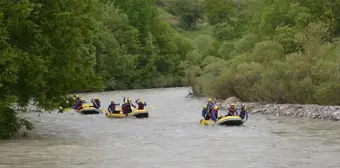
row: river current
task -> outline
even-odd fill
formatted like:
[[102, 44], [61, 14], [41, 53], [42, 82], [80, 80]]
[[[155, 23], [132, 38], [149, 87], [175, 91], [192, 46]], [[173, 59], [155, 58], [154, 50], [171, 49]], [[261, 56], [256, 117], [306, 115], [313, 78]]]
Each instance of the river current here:
[[[122, 96], [130, 96], [133, 100], [140, 98], [156, 108], [148, 108], [150, 117], [146, 119], [109, 119], [102, 115], [80, 115], [71, 111], [60, 114], [55, 112], [39, 114], [32, 112], [22, 114], [35, 124], [36, 129], [29, 133], [29, 137], [25, 139], [19, 138], [4, 141], [0, 141], [0, 168], [134, 168], [223, 168], [228, 167], [245, 168], [340, 168], [340, 122], [323, 121], [300, 118], [267, 116], [250, 114], [249, 119], [243, 126], [235, 127], [212, 127], [202, 126], [198, 123], [201, 118], [201, 110], [206, 101], [202, 99], [184, 98], [188, 92], [188, 88], [168, 88], [166, 89], [155, 89], [120, 91], [82, 94], [87, 101], [94, 97], [99, 97], [106, 108], [111, 100], [122, 102]], [[220, 112], [225, 115], [225, 110]]]

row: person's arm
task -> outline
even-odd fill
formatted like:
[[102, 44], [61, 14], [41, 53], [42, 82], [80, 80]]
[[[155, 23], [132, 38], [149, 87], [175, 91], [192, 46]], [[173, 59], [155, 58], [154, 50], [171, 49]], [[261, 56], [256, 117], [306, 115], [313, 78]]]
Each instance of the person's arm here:
[[205, 117], [206, 112], [205, 111], [207, 110], [203, 109], [202, 112], [202, 117]]
[[246, 111], [246, 122], [248, 119], [248, 111]]
[[236, 108], [235, 109], [235, 114], [233, 115], [238, 116], [238, 112]]

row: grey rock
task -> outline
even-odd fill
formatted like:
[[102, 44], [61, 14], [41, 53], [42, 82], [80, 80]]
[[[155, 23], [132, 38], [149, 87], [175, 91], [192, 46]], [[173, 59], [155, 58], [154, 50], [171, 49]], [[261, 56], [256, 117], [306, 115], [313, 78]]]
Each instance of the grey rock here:
[[232, 98], [229, 98], [224, 101], [217, 102], [217, 103], [220, 107], [220, 108], [225, 110], [231, 103], [235, 103], [237, 109], [241, 109], [241, 105], [245, 105], [249, 108], [249, 113], [258, 114], [272, 115], [279, 116], [294, 116], [310, 118], [326, 120], [340, 121], [340, 106], [325, 106], [313, 104], [308, 104], [304, 105], [300, 104], [272, 104], [260, 102], [242, 102], [238, 99], [234, 97], [230, 97]]

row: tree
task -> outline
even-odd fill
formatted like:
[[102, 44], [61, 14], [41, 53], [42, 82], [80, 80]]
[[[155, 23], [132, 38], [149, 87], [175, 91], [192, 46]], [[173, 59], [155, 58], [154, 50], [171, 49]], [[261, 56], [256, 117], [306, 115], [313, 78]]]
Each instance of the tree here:
[[204, 0], [205, 12], [205, 13], [208, 18], [210, 24], [214, 25], [218, 23], [224, 22], [228, 22], [227, 23], [232, 19], [230, 18], [235, 17], [236, 13], [236, 5], [234, 1], [235, 0]]
[[203, 5], [201, 1], [199, 0], [171, 0], [169, 4], [170, 4], [170, 8], [172, 8], [172, 10], [176, 15], [180, 16], [180, 23], [185, 29], [194, 30], [196, 27], [197, 20], [203, 17]]

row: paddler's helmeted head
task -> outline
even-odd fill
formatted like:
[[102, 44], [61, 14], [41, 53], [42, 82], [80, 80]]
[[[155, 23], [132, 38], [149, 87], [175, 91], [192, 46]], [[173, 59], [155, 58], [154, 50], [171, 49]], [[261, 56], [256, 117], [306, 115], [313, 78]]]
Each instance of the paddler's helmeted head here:
[[219, 107], [215, 105], [213, 109], [216, 110], [220, 109], [219, 108]]
[[208, 106], [204, 105], [203, 109], [207, 109], [207, 107]]
[[208, 103], [212, 103], [212, 99], [210, 97], [208, 100]]
[[114, 104], [116, 102], [112, 101], [111, 100], [111, 104]]
[[142, 100], [140, 99], [137, 101], [140, 103], [142, 103]]
[[235, 106], [235, 104], [233, 102], [231, 105], [231, 108], [234, 108]]
[[83, 98], [81, 98], [81, 102], [85, 102], [85, 99]]

